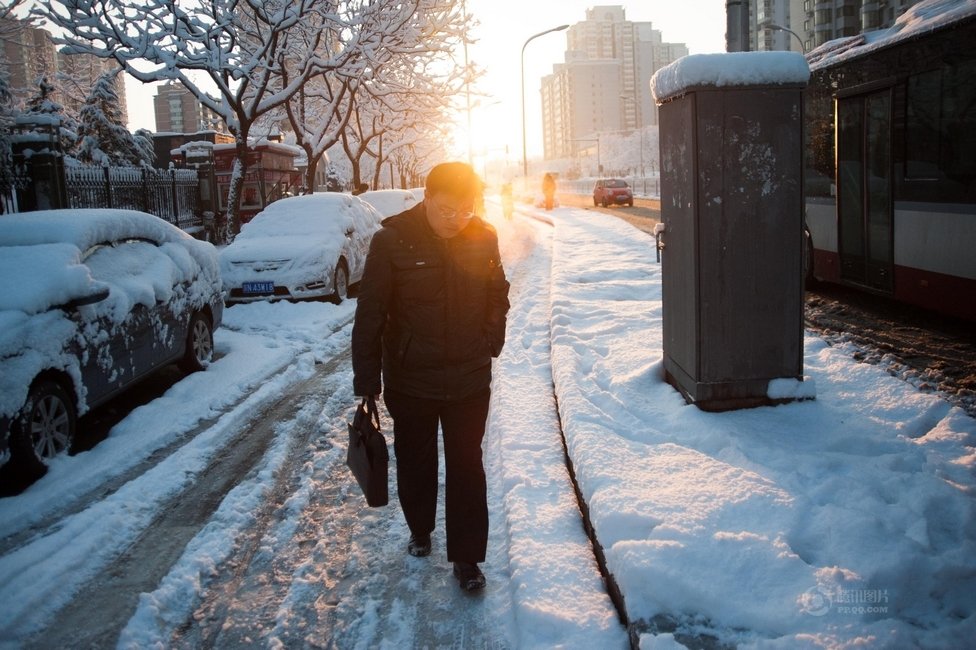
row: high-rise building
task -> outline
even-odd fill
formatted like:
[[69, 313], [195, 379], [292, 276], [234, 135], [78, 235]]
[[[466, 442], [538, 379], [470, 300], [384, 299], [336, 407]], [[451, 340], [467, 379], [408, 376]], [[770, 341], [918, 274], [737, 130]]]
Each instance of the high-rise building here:
[[38, 79], [43, 76], [48, 76], [53, 83], [58, 70], [56, 50], [47, 31], [32, 26], [24, 21], [10, 17], [0, 19], [0, 60], [8, 75], [8, 82], [12, 93], [21, 103], [36, 92]]
[[181, 84], [174, 82], [159, 86], [157, 94], [154, 98], [154, 106], [156, 129], [157, 133], [191, 133], [216, 130], [221, 122], [218, 115], [201, 104], [199, 100]]
[[599, 132], [630, 130], [657, 124], [657, 109], [650, 92], [649, 81], [656, 71], [688, 53], [685, 45], [664, 42], [660, 31], [654, 29], [651, 22], [628, 22], [623, 6], [596, 6], [586, 10], [586, 19], [571, 26], [567, 32], [567, 49], [563, 63], [554, 65], [552, 74], [545, 76], [541, 83], [544, 154], [547, 159], [573, 157], [581, 150], [593, 148]]
[[[58, 52], [48, 31], [33, 26], [24, 21], [12, 18], [0, 19], [0, 61], [7, 73], [12, 94], [21, 105], [37, 93], [39, 77], [45, 76], [56, 89], [54, 99], [64, 106], [66, 114], [76, 117], [96, 79], [102, 74], [117, 68], [116, 61], [83, 54], [69, 54]], [[126, 101], [123, 76], [119, 74], [115, 81], [123, 122], [127, 121]]]

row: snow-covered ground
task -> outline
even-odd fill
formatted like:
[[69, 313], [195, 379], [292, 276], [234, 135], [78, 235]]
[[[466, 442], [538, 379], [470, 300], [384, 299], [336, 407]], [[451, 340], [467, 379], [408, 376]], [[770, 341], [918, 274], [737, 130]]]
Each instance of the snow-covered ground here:
[[551, 312], [554, 379], [569, 451], [611, 573], [617, 578], [632, 621], [666, 615], [684, 633], [708, 633], [741, 647], [841, 647], [860, 644], [879, 647], [965, 647], [976, 637], [976, 522], [973, 499], [976, 462], [976, 422], [938, 396], [920, 392], [876, 366], [859, 363], [814, 336], [806, 336], [804, 366], [818, 393], [815, 401], [726, 413], [705, 413], [687, 404], [663, 379], [661, 316], [661, 268], [654, 261], [653, 240], [619, 221], [591, 213], [555, 214]]
[[[302, 455], [296, 486], [261, 537], [252, 567], [264, 556], [276, 572], [240, 582], [235, 598], [245, 630], [212, 645], [229, 648], [242, 639], [267, 647], [295, 647], [297, 638], [332, 647], [627, 647], [627, 635], [607, 594], [582, 525], [564, 459], [559, 423], [598, 538], [632, 623], [644, 648], [670, 647], [685, 636], [716, 636], [719, 642], [742, 647], [965, 647], [976, 637], [976, 519], [973, 508], [976, 422], [935, 395], [927, 394], [808, 335], [804, 369], [818, 389], [816, 401], [718, 414], [688, 406], [663, 379], [661, 339], [661, 276], [651, 237], [608, 215], [565, 208], [542, 214], [553, 226], [525, 217], [528, 207], [509, 223], [491, 206], [513, 292], [507, 344], [497, 363], [485, 458], [489, 476], [491, 528], [486, 593], [473, 598], [457, 589], [443, 554], [442, 527], [435, 534], [432, 558], [408, 558], [404, 551], [407, 533], [394, 498], [386, 509], [367, 509], [344, 466], [345, 424], [354, 403], [348, 362], [329, 378], [333, 387], [294, 421], [311, 420], [322, 434]], [[220, 450], [230, 431], [245, 426], [266, 405], [315, 372], [316, 362], [347, 347], [353, 300], [341, 305], [262, 303], [230, 307], [216, 338], [218, 358], [206, 372], [188, 376], [162, 397], [134, 411], [90, 452], [57, 459], [48, 475], [20, 496], [0, 500], [0, 647], [18, 647], [58, 621], [58, 610], [144, 531], [168, 495], [178, 494]], [[142, 596], [129, 621], [120, 621], [120, 647], [162, 646], [203, 619], [194, 610], [233, 569], [225, 565], [273, 489], [276, 470], [288, 461], [295, 423], [282, 422], [258, 469], [230, 493], [157, 587]], [[110, 477], [117, 477], [185, 437], [183, 448], [105, 496], [80, 497]], [[334, 483], [340, 485], [335, 510], [323, 507], [321, 495]], [[215, 422], [197, 436], [186, 433], [210, 418]], [[267, 584], [282, 586], [272, 600]]]

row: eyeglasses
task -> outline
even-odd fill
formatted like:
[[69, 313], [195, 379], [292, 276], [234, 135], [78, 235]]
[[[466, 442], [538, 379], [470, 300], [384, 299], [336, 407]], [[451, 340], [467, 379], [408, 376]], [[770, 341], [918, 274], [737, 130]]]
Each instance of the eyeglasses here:
[[441, 217], [448, 220], [458, 219], [464, 221], [472, 219], [474, 215], [474, 212], [470, 210], [454, 210], [439, 208], [439, 212]]
[[438, 212], [440, 217], [447, 220], [452, 220], [457, 219], [463, 221], [467, 221], [473, 218], [475, 213], [470, 209], [446, 208], [436, 201]]

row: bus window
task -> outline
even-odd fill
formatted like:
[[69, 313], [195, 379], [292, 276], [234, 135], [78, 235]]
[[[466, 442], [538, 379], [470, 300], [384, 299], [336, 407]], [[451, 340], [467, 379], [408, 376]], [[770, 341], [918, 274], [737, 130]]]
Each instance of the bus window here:
[[976, 171], [976, 161], [970, 153], [976, 148], [976, 60], [966, 60], [940, 69], [910, 76], [907, 81], [906, 100], [906, 134], [905, 141], [906, 181], [949, 180], [970, 185], [969, 194], [973, 192], [972, 186]]

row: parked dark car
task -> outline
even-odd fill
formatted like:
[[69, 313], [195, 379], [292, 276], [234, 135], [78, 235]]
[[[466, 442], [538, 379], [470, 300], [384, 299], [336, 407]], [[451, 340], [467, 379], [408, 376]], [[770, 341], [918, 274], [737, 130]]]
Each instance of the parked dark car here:
[[153, 215], [129, 210], [54, 210], [0, 216], [0, 464], [34, 472], [52, 457], [68, 449], [76, 431], [78, 416], [105, 402], [159, 368], [177, 361], [188, 372], [207, 367], [213, 355], [213, 331], [222, 323], [223, 299], [216, 249]]
[[620, 179], [601, 179], [596, 182], [593, 192], [593, 198], [594, 206], [600, 205], [603, 207], [613, 204], [633, 206], [633, 194], [631, 189], [627, 183]]

